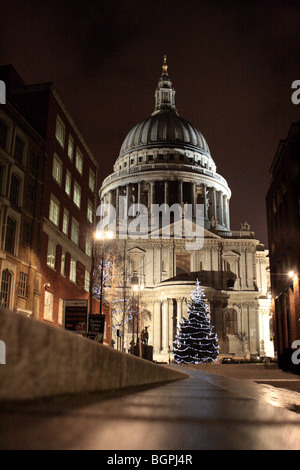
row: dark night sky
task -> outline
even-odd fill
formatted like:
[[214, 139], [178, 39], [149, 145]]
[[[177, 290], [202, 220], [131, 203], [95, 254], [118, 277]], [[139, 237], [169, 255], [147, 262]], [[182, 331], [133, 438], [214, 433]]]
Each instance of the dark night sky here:
[[205, 136], [219, 173], [226, 178], [232, 191], [231, 207], [231, 228], [239, 231], [241, 222], [248, 221], [259, 239], [266, 243], [265, 197], [268, 187], [270, 166], [279, 141], [286, 136], [291, 123], [299, 119], [300, 107], [291, 103], [291, 83], [300, 78], [300, 1], [248, 1], [155, 0], [81, 1], [0, 0], [0, 64], [12, 63], [26, 84], [53, 81], [61, 96], [100, 165], [103, 178], [110, 174], [125, 136], [132, 127], [151, 114], [154, 108], [154, 91], [161, 73], [162, 56], [167, 53], [170, 77], [176, 90], [176, 105], [180, 115], [193, 123]]

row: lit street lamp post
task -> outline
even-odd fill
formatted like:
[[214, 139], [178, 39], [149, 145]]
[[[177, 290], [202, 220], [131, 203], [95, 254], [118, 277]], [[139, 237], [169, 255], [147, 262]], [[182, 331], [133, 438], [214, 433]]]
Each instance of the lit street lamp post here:
[[[103, 286], [104, 266], [104, 242], [107, 240], [111, 240], [113, 237], [113, 233], [109, 231], [96, 231], [95, 236], [96, 240], [100, 240], [101, 242], [101, 264], [100, 285], [100, 315], [102, 315], [103, 305]], [[111, 325], [109, 325], [109, 328], [111, 328]], [[109, 333], [109, 339], [111, 335]], [[110, 342], [109, 340], [109, 344], [110, 346]]]
[[139, 348], [139, 356], [141, 359], [142, 355], [141, 334], [141, 320], [142, 322], [141, 315], [141, 293], [144, 288], [144, 283], [142, 282], [140, 276], [139, 279], [135, 278], [132, 279], [133, 290], [138, 292], [138, 314], [137, 318], [138, 326], [137, 331], [138, 329], [138, 336], [137, 340]]

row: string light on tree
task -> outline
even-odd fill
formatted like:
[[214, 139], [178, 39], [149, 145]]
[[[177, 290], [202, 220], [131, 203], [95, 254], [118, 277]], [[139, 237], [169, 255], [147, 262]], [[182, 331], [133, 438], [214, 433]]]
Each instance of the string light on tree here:
[[176, 363], [191, 363], [195, 364], [199, 363], [216, 361], [219, 353], [219, 347], [217, 335], [214, 331], [214, 328], [211, 324], [211, 318], [206, 298], [198, 280], [197, 279], [196, 287], [191, 294], [191, 301], [188, 302], [188, 318], [183, 318], [180, 324], [180, 328], [175, 340], [173, 348], [174, 358]]

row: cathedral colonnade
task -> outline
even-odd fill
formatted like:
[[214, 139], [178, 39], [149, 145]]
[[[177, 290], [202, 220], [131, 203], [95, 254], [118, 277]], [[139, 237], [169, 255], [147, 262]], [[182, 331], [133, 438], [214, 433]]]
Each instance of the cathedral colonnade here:
[[[125, 184], [118, 183], [116, 187], [107, 191], [102, 199], [102, 203], [111, 204], [116, 210], [117, 217], [126, 218], [125, 209], [127, 214], [129, 209], [133, 204], [137, 205], [136, 210], [142, 203], [150, 212], [152, 203], [160, 205], [165, 204], [169, 205], [170, 207], [174, 204], [188, 204], [192, 205], [192, 213], [194, 217], [196, 213], [196, 204], [203, 204], [204, 208], [204, 218], [208, 221], [214, 218], [219, 228], [229, 229], [230, 222], [229, 207], [229, 197], [221, 189], [201, 183], [199, 184], [181, 179], [175, 180], [169, 180], [165, 179], [156, 181], [144, 181], [132, 182]], [[126, 199], [125, 207], [121, 209], [119, 205], [121, 196]]]
[[176, 334], [179, 329], [182, 318], [187, 316], [187, 299], [183, 297], [178, 298], [170, 298], [155, 300], [152, 303], [152, 327], [150, 331], [150, 341], [153, 346], [154, 352], [156, 354], [160, 354], [165, 355], [172, 352], [173, 346], [173, 342], [175, 339]]

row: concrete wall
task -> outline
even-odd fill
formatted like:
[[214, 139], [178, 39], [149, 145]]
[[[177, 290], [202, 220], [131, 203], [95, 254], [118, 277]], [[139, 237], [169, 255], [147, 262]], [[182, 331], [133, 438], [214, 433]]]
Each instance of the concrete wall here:
[[6, 343], [6, 364], [0, 364], [0, 400], [22, 400], [64, 394], [116, 390], [124, 388], [180, 379], [187, 376], [166, 366], [159, 365], [112, 349], [71, 333], [9, 311], [0, 309], [0, 339]]

